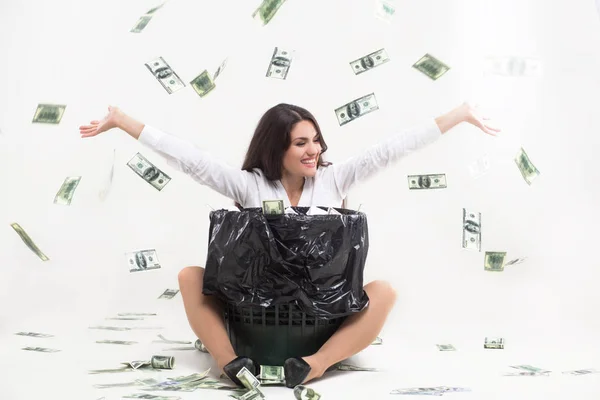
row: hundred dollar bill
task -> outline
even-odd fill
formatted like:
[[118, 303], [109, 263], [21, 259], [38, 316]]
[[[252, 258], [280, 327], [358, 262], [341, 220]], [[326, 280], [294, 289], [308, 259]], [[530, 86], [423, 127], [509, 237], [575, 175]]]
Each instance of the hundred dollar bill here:
[[354, 366], [349, 364], [342, 363], [338, 363], [335, 365], [335, 369], [341, 371], [378, 371], [378, 369], [377, 368], [367, 367]]
[[38, 347], [25, 347], [21, 349], [23, 350], [32, 351], [49, 353], [54, 352], [59, 352], [62, 350], [48, 348]]
[[38, 104], [37, 108], [32, 121], [34, 123], [44, 123], [59, 124], [66, 109], [66, 105], [44, 104]]
[[412, 66], [429, 77], [433, 80], [436, 80], [446, 73], [450, 68], [446, 65], [434, 57], [429, 54], [426, 54]]
[[376, 51], [349, 63], [356, 76], [357, 75], [367, 71], [383, 64], [389, 61], [389, 57], [384, 48]]
[[523, 371], [541, 373], [550, 373], [551, 371], [543, 369], [529, 365], [517, 365], [513, 366], [509, 366], [512, 368], [518, 369]]
[[49, 259], [35, 244], [26, 232], [22, 228], [18, 223], [11, 223], [11, 226], [17, 233], [30, 250], [34, 252], [42, 261], [48, 261]]
[[136, 24], [130, 31], [130, 32], [135, 33], [140, 33], [146, 26], [152, 18], [154, 13], [162, 7], [165, 3], [163, 3], [158, 6], [151, 9], [143, 15], [140, 18]]
[[175, 359], [173, 356], [169, 356], [153, 355], [150, 361], [151, 366], [155, 369], [173, 369], [175, 365]]
[[93, 374], [112, 373], [132, 372], [135, 371], [129, 367], [121, 367], [123, 368], [108, 369], [88, 370], [88, 374]]
[[170, 182], [171, 178], [155, 166], [139, 153], [137, 153], [127, 164], [130, 168], [151, 185], [160, 191]]
[[539, 170], [533, 165], [523, 148], [521, 148], [518, 153], [514, 159], [522, 175], [526, 182], [530, 185], [540, 174]]
[[108, 344], [127, 345], [131, 345], [136, 344], [139, 342], [131, 341], [111, 340], [99, 340], [95, 342], [99, 344]]
[[190, 82], [191, 86], [200, 97], [204, 97], [205, 96], [216, 87], [216, 86], [213, 80], [210, 76], [207, 70], [205, 70]]
[[129, 266], [129, 271], [134, 272], [147, 270], [160, 269], [161, 267], [158, 261], [156, 252], [153, 248], [152, 250], [144, 250], [133, 252], [127, 253], [128, 262]]
[[194, 347], [198, 350], [205, 353], [209, 353], [207, 349], [204, 344], [199, 340], [201, 339], [197, 339], [194, 344]]
[[169, 94], [171, 94], [185, 87], [184, 82], [180, 78], [171, 68], [161, 56], [157, 58], [152, 60], [145, 64], [145, 65], [161, 84]]
[[159, 343], [178, 344], [190, 344], [193, 342], [189, 341], [170, 340], [169, 340], [165, 338], [162, 334], [159, 334], [158, 337], [162, 340], [158, 341], [156, 340], [152, 342]]
[[375, 16], [380, 19], [389, 23], [391, 22], [395, 14], [396, 8], [396, 0], [375, 0]]
[[265, 215], [282, 214], [284, 213], [284, 204], [283, 200], [264, 200], [263, 203], [263, 212]]
[[306, 387], [307, 386], [301, 385], [297, 385], [294, 389], [294, 395], [297, 400], [318, 400], [322, 397], [321, 396], [320, 394], [314, 391], [314, 389]]
[[152, 400], [179, 400], [182, 398], [178, 396], [160, 396], [149, 394], [131, 394], [133, 395], [120, 396], [123, 398], [139, 399]]
[[436, 345], [440, 351], [456, 351], [456, 348], [451, 344], [438, 344]]
[[381, 345], [382, 343], [382, 339], [380, 337], [376, 337], [376, 339], [370, 344], [373, 345]]
[[282, 48], [275, 47], [266, 75], [268, 77], [276, 78], [285, 80], [289, 71], [290, 67], [295, 51], [291, 50], [291, 51], [280, 49]]
[[490, 338], [486, 337], [484, 343], [484, 348], [489, 349], [504, 349], [504, 339], [502, 338]]
[[409, 175], [408, 177], [409, 189], [432, 189], [447, 188], [446, 174], [427, 174], [425, 175]]
[[215, 81], [220, 74], [221, 74], [225, 67], [227, 63], [228, 58], [226, 58], [220, 65], [214, 74], [212, 80]]
[[492, 74], [504, 76], [519, 77], [529, 77], [538, 76], [541, 72], [541, 62], [539, 59], [530, 57], [521, 57], [511, 56], [503, 57], [487, 56], [484, 62], [486, 72]]
[[475, 179], [479, 178], [485, 174], [490, 168], [490, 163], [488, 154], [486, 153], [475, 161], [469, 165], [470, 175]]
[[54, 335], [48, 334], [39, 333], [35, 332], [19, 332], [14, 335], [26, 336], [31, 337], [43, 338], [54, 337]]
[[119, 313], [116, 315], [121, 316], [155, 316], [158, 314], [154, 313]]
[[584, 375], [588, 374], [599, 373], [600, 371], [599, 371], [595, 369], [591, 368], [589, 369], [584, 369], [578, 370], [566, 371], [562, 372], [563, 374], [580, 375]]
[[463, 224], [462, 247], [466, 249], [471, 250], [481, 251], [481, 213], [470, 210], [463, 208]]
[[504, 260], [507, 252], [485, 252], [484, 269], [487, 271], [504, 271]]
[[158, 299], [171, 299], [180, 291], [177, 289], [166, 289], [163, 294], [160, 295]]
[[56, 195], [54, 200], [54, 204], [66, 205], [70, 205], [76, 188], [81, 180], [81, 175], [76, 177], [67, 177]]
[[236, 376], [242, 383], [246, 389], [251, 390], [255, 389], [260, 386], [260, 381], [245, 367], [243, 367], [236, 375]]
[[256, 9], [252, 15], [252, 18], [262, 23], [262, 27], [268, 24], [278, 10], [285, 1], [286, 0], [263, 0], [259, 7]]
[[523, 257], [525, 258], [518, 258], [508, 261], [510, 262], [505, 263], [505, 266], [507, 266], [519, 264], [525, 261], [527, 257]]
[[257, 377], [259, 380], [280, 381], [285, 381], [285, 375], [283, 366], [278, 366], [260, 365], [260, 371]]
[[110, 172], [101, 190], [98, 194], [99, 199], [103, 201], [104, 200], [105, 200], [112, 185], [112, 183], [114, 175], [114, 170], [116, 155], [116, 149], [114, 149], [113, 152], [113, 160]]
[[360, 117], [379, 109], [377, 101], [374, 93], [369, 94], [354, 100], [336, 109], [335, 112], [340, 127]]
[[257, 388], [250, 390], [242, 394], [231, 394], [230, 396], [238, 400], [261, 400], [265, 399], [265, 397], [263, 393]]

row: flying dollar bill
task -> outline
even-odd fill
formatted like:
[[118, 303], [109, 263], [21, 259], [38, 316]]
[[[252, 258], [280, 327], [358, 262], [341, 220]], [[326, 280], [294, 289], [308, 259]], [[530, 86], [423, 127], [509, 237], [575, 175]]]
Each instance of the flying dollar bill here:
[[268, 69], [266, 75], [266, 77], [281, 79], [285, 80], [289, 71], [290, 67], [295, 51], [290, 51], [275, 47]]
[[530, 185], [540, 174], [539, 170], [533, 165], [524, 149], [520, 148], [519, 152], [517, 154], [514, 159], [525, 181]]
[[481, 251], [481, 213], [470, 210], [463, 208], [463, 224], [462, 247], [468, 250], [472, 250]]
[[350, 61], [350, 65], [355, 74], [356, 75], [360, 74], [383, 64], [389, 61], [389, 57], [384, 48], [376, 51], [358, 59], [351, 62]]
[[489, 56], [485, 58], [484, 64], [485, 72], [488, 73], [502, 76], [519, 77], [531, 77], [538, 76], [541, 72], [541, 62], [538, 58], [509, 56], [507, 57], [499, 57]]
[[437, 80], [438, 79], [447, 72], [451, 68], [446, 65], [434, 57], [429, 54], [426, 54], [414, 64], [413, 67], [421, 72], [426, 75], [433, 80]]
[[62, 350], [48, 348], [38, 347], [25, 347], [21, 349], [23, 350], [48, 353], [56, 352], [60, 352]]
[[487, 271], [504, 271], [504, 260], [507, 252], [485, 252], [484, 269]]
[[297, 385], [294, 389], [294, 395], [297, 400], [317, 400], [321, 399], [321, 395], [312, 389], [303, 385]]
[[130, 168], [151, 185], [160, 191], [168, 184], [171, 178], [155, 166], [139, 153], [137, 153], [127, 164]]
[[215, 81], [220, 74], [221, 74], [225, 67], [227, 63], [228, 58], [226, 58], [220, 65], [214, 74], [212, 80]]
[[263, 213], [266, 215], [279, 214], [283, 214], [284, 212], [284, 205], [283, 200], [264, 200], [263, 203]]
[[45, 338], [54, 337], [54, 335], [40, 333], [34, 332], [19, 332], [14, 335], [17, 335], [30, 337]]
[[195, 91], [200, 97], [204, 97], [216, 87], [215, 83], [208, 73], [209, 71], [205, 70], [190, 82], [190, 84]]
[[540, 373], [548, 373], [553, 372], [548, 370], [547, 370], [536, 367], [529, 365], [514, 365], [516, 366], [511, 366], [509, 367], [514, 368], [522, 371]]
[[379, 19], [389, 23], [391, 22], [395, 14], [396, 8], [396, 0], [375, 0], [375, 16]]
[[451, 344], [438, 344], [436, 345], [440, 351], [456, 351], [456, 348]]
[[258, 21], [264, 26], [268, 24], [278, 10], [285, 1], [286, 0], [263, 0], [262, 2], [252, 15], [252, 18], [257, 21]]
[[434, 189], [447, 188], [446, 175], [444, 174], [428, 174], [424, 175], [409, 175], [408, 177], [409, 189]]
[[161, 84], [169, 94], [171, 94], [185, 87], [185, 85], [178, 75], [175, 73], [162, 57], [155, 58], [157, 59], [152, 60], [145, 64], [145, 65]]
[[583, 375], [596, 373], [600, 373], [600, 371], [599, 371], [595, 369], [591, 368], [589, 369], [585, 369], [568, 371], [561, 372], [564, 374], [579, 375]]
[[207, 349], [204, 344], [199, 340], [201, 339], [197, 339], [194, 344], [194, 347], [198, 350], [205, 353], [209, 353]]
[[161, 267], [157, 257], [156, 250], [152, 249], [148, 250], [143, 250], [134, 252], [126, 253], [128, 261], [129, 267], [129, 271], [132, 272], [143, 271], [147, 270], [160, 269]]
[[40, 123], [59, 124], [62, 118], [66, 108], [66, 105], [44, 104], [38, 104], [37, 108], [32, 121], [34, 123]]
[[193, 343], [191, 341], [187, 341], [171, 340], [167, 339], [161, 334], [158, 335], [158, 337], [162, 340], [158, 341], [156, 340], [152, 342], [159, 343], [178, 344], [189, 344]]
[[504, 349], [504, 339], [502, 338], [498, 338], [494, 337], [494, 338], [490, 337], [490, 338], [486, 337], [484, 343], [484, 348], [487, 349]]
[[130, 31], [132, 33], [139, 33], [145, 28], [152, 18], [154, 13], [162, 7], [165, 3], [163, 3], [158, 6], [151, 9], [139, 18], [138, 22], [135, 25]]
[[54, 200], [54, 204], [65, 205], [70, 205], [74, 194], [75, 189], [76, 189], [81, 179], [81, 175], [76, 177], [67, 177], [56, 195]]
[[375, 95], [372, 93], [354, 100], [336, 109], [335, 112], [340, 127], [360, 117], [379, 109]]
[[11, 226], [16, 232], [31, 251], [35, 253], [42, 261], [48, 261], [49, 259], [37, 246], [32, 240], [29, 236], [22, 228], [18, 223], [11, 223]]
[[111, 340], [99, 340], [95, 342], [99, 344], [106, 344], [125, 345], [131, 345], [136, 344], [139, 342], [131, 341]]
[[101, 201], [105, 200], [111, 187], [114, 175], [114, 169], [116, 157], [116, 149], [113, 149], [113, 160], [109, 174], [101, 190], [99, 191], [98, 196]]
[[525, 258], [517, 258], [509, 261], [504, 264], [505, 266], [516, 265], [521, 263], [525, 261], [527, 257], [523, 257]]
[[373, 345], [381, 345], [382, 343], [382, 338], [378, 337], [376, 337], [376, 339], [370, 344]]
[[180, 291], [177, 289], [166, 289], [159, 297], [158, 299], [171, 299]]

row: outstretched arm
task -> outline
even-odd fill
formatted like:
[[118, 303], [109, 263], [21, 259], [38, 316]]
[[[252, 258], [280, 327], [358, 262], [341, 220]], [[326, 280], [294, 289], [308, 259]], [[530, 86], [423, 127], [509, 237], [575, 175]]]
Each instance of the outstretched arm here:
[[489, 118], [481, 117], [476, 107], [464, 102], [459, 106], [427, 123], [412, 129], [406, 130], [390, 137], [342, 163], [336, 163], [332, 165], [333, 177], [341, 197], [344, 198], [353, 184], [367, 179], [380, 170], [392, 164], [404, 156], [437, 140], [443, 134], [462, 122], [467, 122], [479, 128], [486, 133], [495, 136], [500, 130], [485, 123]]

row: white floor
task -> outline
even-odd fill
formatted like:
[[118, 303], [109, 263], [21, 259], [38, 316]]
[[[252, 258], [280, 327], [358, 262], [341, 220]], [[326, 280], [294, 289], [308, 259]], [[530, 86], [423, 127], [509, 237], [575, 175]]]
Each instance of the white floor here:
[[[255, 28], [249, 16], [260, 1], [205, 2], [173, 0], [162, 8], [139, 36], [128, 31], [157, 1], [3, 0], [0, 4], [0, 76], [4, 77], [0, 95], [0, 400], [58, 399], [71, 400], [117, 399], [136, 392], [192, 399], [226, 399], [228, 392], [209, 390], [191, 392], [145, 392], [131, 388], [96, 389], [95, 384], [125, 382], [140, 378], [162, 379], [200, 372], [210, 367], [213, 378], [219, 375], [209, 355], [196, 351], [164, 351], [170, 344], [153, 343], [159, 333], [172, 340], [196, 340], [186, 321], [180, 294], [169, 300], [157, 299], [165, 289], [176, 289], [179, 269], [206, 261], [210, 207], [230, 207], [233, 202], [194, 181], [119, 130], [90, 139], [80, 140], [78, 126], [102, 117], [111, 103], [145, 122], [189, 140], [238, 168], [253, 128], [264, 110], [282, 101], [304, 106], [316, 114], [330, 146], [329, 160], [339, 162], [401, 128], [432, 118], [470, 98], [481, 102], [504, 130], [502, 138], [492, 138], [465, 124], [348, 193], [349, 209], [362, 205], [369, 218], [370, 246], [364, 280], [388, 279], [398, 291], [399, 300], [381, 334], [382, 346], [371, 346], [347, 361], [356, 365], [380, 368], [379, 372], [333, 372], [309, 384], [326, 399], [392, 399], [391, 390], [412, 387], [450, 386], [471, 388], [470, 392], [444, 394], [447, 398], [487, 400], [600, 399], [600, 374], [573, 376], [562, 372], [600, 367], [600, 291], [600, 267], [596, 251], [600, 221], [598, 100], [600, 61], [600, 17], [594, 0], [447, 0], [398, 1], [396, 20], [391, 26], [374, 19], [371, 1], [288, 0], [267, 27]], [[189, 86], [169, 96], [143, 64], [161, 55], [187, 83], [205, 69], [212, 73], [228, 55], [230, 60], [213, 93], [201, 100]], [[487, 55], [540, 58], [542, 75], [525, 78], [487, 76], [478, 63]], [[350, 100], [375, 90], [382, 109], [340, 128], [332, 110]], [[87, 370], [119, 367], [121, 362], [146, 359], [159, 354], [175, 356], [173, 371], [89, 375]], [[167, 187], [158, 193], [125, 165], [138, 150], [173, 178]], [[482, 211], [483, 252], [467, 252], [460, 247], [462, 207]], [[263, 76], [275, 45], [297, 49], [288, 80], [278, 81]], [[448, 190], [411, 192], [405, 188], [407, 174], [448, 172]], [[156, 248], [162, 269], [129, 274], [123, 253]], [[347, 62], [383, 47], [389, 51], [391, 63], [355, 77]], [[435, 83], [410, 67], [428, 51], [449, 64], [452, 69]], [[482, 270], [484, 251], [507, 251], [510, 258], [527, 257], [527, 261], [497, 274]], [[30, 123], [39, 103], [68, 104], [59, 126]], [[524, 182], [512, 158], [522, 145], [542, 174], [530, 187]], [[54, 205], [53, 198], [66, 176], [83, 176], [70, 207]], [[17, 221], [51, 260], [44, 262], [34, 256], [9, 225]], [[474, 180], [467, 168], [487, 151], [492, 162], [487, 175]], [[502, 376], [523, 363], [552, 371], [548, 376]], [[262, 392], [270, 399], [293, 399], [291, 389], [267, 386]], [[484, 350], [484, 337], [501, 336], [507, 342], [504, 350]], [[125, 312], [157, 313], [141, 321], [107, 320]], [[120, 332], [89, 329], [97, 325], [155, 328]], [[115, 158], [115, 170], [107, 199], [98, 200]], [[55, 354], [23, 351], [26, 346], [60, 349]], [[16, 332], [36, 332], [54, 335], [50, 339], [18, 336]], [[106, 339], [138, 342], [129, 346], [94, 343]], [[452, 343], [458, 351], [439, 352], [437, 343]]]

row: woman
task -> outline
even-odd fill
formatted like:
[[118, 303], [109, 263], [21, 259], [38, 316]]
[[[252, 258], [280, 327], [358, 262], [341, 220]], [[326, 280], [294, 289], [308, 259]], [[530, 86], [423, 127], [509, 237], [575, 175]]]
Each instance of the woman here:
[[[324, 161], [322, 155], [328, 149], [314, 116], [303, 108], [287, 104], [280, 104], [271, 108], [262, 116], [253, 135], [242, 169], [236, 169], [216, 160], [207, 152], [199, 149], [191, 143], [138, 122], [115, 107], [109, 107], [108, 115], [79, 128], [83, 139], [118, 127], [165, 157], [171, 165], [186, 173], [199, 182], [234, 200], [244, 208], [262, 207], [262, 200], [284, 199], [284, 207], [313, 205], [338, 207], [352, 185], [367, 178], [408, 153], [433, 142], [457, 124], [467, 122], [494, 136], [499, 129], [489, 126], [474, 107], [464, 103], [447, 113], [414, 129], [398, 133], [342, 163], [333, 165]], [[363, 311], [349, 316], [325, 344], [314, 355], [286, 360], [284, 365], [286, 386], [291, 388], [319, 377], [331, 366], [359, 352], [369, 346], [378, 335], [396, 299], [395, 290], [386, 281], [374, 281], [363, 287], [370, 301]], [[179, 283], [185, 309], [191, 328], [216, 361], [219, 367], [239, 386], [243, 386], [235, 375], [243, 366], [256, 375], [259, 371], [259, 365], [248, 357], [236, 355], [228, 338], [221, 311], [215, 298], [202, 294], [204, 267], [185, 267], [179, 274]]]

